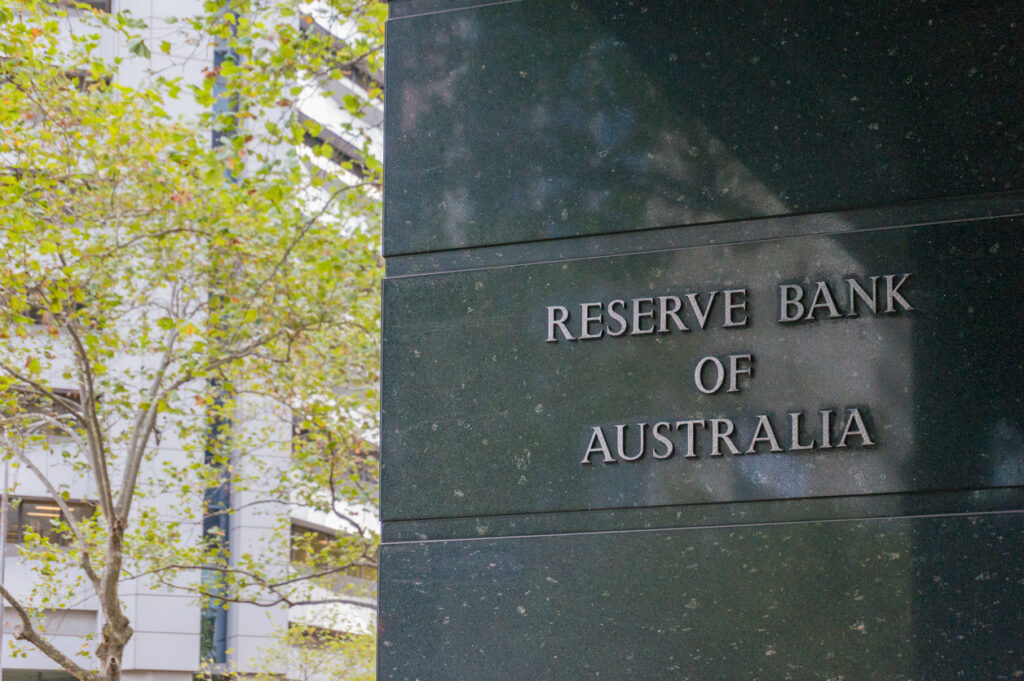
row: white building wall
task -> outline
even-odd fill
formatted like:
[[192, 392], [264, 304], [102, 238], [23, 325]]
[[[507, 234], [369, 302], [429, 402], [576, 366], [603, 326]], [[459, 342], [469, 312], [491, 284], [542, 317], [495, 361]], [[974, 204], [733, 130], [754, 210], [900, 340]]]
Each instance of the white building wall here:
[[[265, 490], [273, 488], [289, 468], [290, 442], [292, 428], [289, 416], [274, 408], [267, 399], [242, 396], [237, 407], [236, 442], [241, 446], [233, 453], [233, 464], [240, 475], [254, 481], [250, 489], [232, 490], [231, 501], [233, 509], [230, 526], [230, 546], [233, 557], [248, 552], [265, 557], [263, 568], [269, 575], [287, 578], [290, 555], [288, 537], [289, 516], [287, 503], [270, 500]], [[265, 672], [284, 673], [284, 666], [271, 664], [271, 668], [258, 668], [263, 661], [260, 652], [288, 623], [287, 605], [283, 603], [267, 607], [251, 604], [230, 604], [228, 612], [228, 652], [231, 669], [243, 673]], [[270, 446], [250, 447], [247, 442], [270, 442]]]
[[[135, 632], [126, 649], [123, 664], [125, 681], [187, 681], [200, 669], [201, 607], [193, 595], [172, 591], [152, 578], [140, 578], [123, 586], [123, 603]], [[157, 71], [168, 77], [181, 77], [184, 84], [200, 82], [213, 64], [212, 50], [186, 43], [178, 25], [165, 23], [167, 15], [184, 16], [202, 11], [204, 0], [113, 0], [113, 11], [127, 10], [148, 24], [145, 35], [153, 57], [149, 61], [130, 58], [126, 46], [110, 33], [103, 36], [100, 52], [107, 58], [124, 57], [118, 81], [128, 84], [142, 81]], [[296, 609], [290, 614], [285, 604], [268, 607], [232, 603], [228, 609], [228, 662], [222, 670], [254, 673], [270, 640], [291, 622], [313, 624], [323, 621], [351, 621], [352, 631], [370, 631], [374, 628], [372, 609], [344, 606], [349, 615], [339, 618], [332, 612], [309, 607]], [[265, 504], [266, 495], [256, 488], [232, 491], [232, 506], [237, 510], [230, 519], [230, 548], [233, 554], [248, 550], [270, 556], [281, 576], [288, 574], [290, 557], [289, 542], [290, 509], [287, 503]], [[277, 446], [237, 451], [234, 460], [244, 474], [249, 463], [258, 459], [269, 484], [288, 467], [290, 425], [277, 413], [259, 401], [242, 401], [237, 426], [244, 429], [268, 428], [276, 433]], [[58, 648], [82, 663], [92, 664], [92, 658], [78, 655], [84, 650], [91, 652], [97, 643], [85, 638], [97, 633], [99, 620], [97, 599], [84, 589], [67, 609], [68, 626], [53, 638]], [[58, 666], [28, 644], [17, 645], [18, 657], [11, 656], [8, 647], [18, 618], [10, 608], [4, 608], [2, 664], [5, 681], [29, 679], [18, 674], [24, 671], [56, 670]], [[72, 499], [96, 500], [96, 488], [91, 478], [79, 475], [57, 456], [33, 456], [43, 472], [59, 489], [66, 489]], [[347, 115], [339, 111], [340, 97], [361, 87], [347, 80], [333, 87], [333, 102], [309, 91], [303, 110], [337, 133]], [[17, 547], [9, 546], [5, 556], [5, 586], [18, 596], [27, 597], [37, 576], [25, 567], [17, 554]], [[11, 474], [14, 496], [47, 498], [50, 493], [24, 466]], [[158, 455], [180, 464], [197, 453], [190, 452], [167, 430]], [[188, 96], [166, 102], [170, 115], [192, 116], [202, 112]], [[153, 497], [144, 504], [172, 512], [182, 499]], [[183, 540], [198, 539], [202, 528], [198, 524]], [[372, 509], [349, 509], [367, 518], [374, 518]], [[330, 518], [314, 519], [327, 527], [338, 527]], [[172, 47], [166, 54], [157, 46], [167, 40]], [[263, 670], [286, 674], [283, 660], [276, 669]], [[380, 111], [367, 124], [379, 126]], [[160, 469], [155, 466], [146, 466], [144, 476]], [[69, 448], [75, 444], [68, 438], [61, 438]], [[380, 129], [372, 132], [379, 146]], [[192, 418], [204, 418], [198, 411]]]

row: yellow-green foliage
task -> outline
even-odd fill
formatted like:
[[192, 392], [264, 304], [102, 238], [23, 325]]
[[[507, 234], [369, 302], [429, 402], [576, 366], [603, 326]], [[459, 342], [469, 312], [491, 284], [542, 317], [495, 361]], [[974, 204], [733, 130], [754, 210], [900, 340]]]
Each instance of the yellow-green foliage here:
[[[46, 473], [29, 462], [55, 456], [96, 490], [96, 514], [66, 530], [66, 548], [29, 532], [21, 548], [41, 579], [24, 604], [26, 611], [62, 607], [85, 588], [95, 589], [112, 632], [101, 641], [100, 676], [114, 681], [129, 626], [117, 602], [116, 584], [142, 572], [174, 588], [192, 588], [203, 598], [197, 567], [220, 566], [218, 590], [204, 594], [216, 601], [301, 602], [309, 596], [300, 577], [327, 579], [345, 566], [325, 563], [325, 555], [365, 565], [375, 560], [376, 535], [350, 517], [341, 519], [353, 526], [283, 579], [255, 548], [229, 558], [216, 537], [198, 538], [192, 530], [204, 513], [204, 489], [230, 478], [231, 486], [332, 513], [343, 504], [376, 505], [375, 454], [363, 439], [375, 429], [378, 369], [380, 164], [368, 139], [362, 142], [359, 169], [347, 182], [304, 159], [298, 150], [308, 130], [295, 112], [310, 84], [346, 76], [357, 63], [370, 73], [381, 69], [384, 5], [372, 0], [327, 3], [355, 29], [343, 44], [304, 29], [297, 2], [208, 2], [205, 13], [148, 26], [136, 18], [34, 0], [17, 0], [0, 8], [0, 449], [21, 476]], [[217, 42], [235, 55], [220, 68], [188, 81], [188, 55], [166, 68], [147, 68], [185, 44], [195, 54], [207, 54]], [[344, 106], [355, 114], [383, 98], [376, 84], [362, 97], [349, 97]], [[267, 451], [287, 453], [291, 462], [283, 472], [260, 458]], [[103, 35], [128, 48], [111, 59]], [[172, 115], [176, 99], [196, 115]], [[210, 441], [211, 424], [219, 422], [221, 439]], [[160, 453], [167, 441], [177, 447], [174, 457]], [[52, 495], [67, 497], [67, 488], [53, 484]], [[174, 35], [150, 45], [150, 35]], [[57, 662], [83, 679], [66, 659]], [[253, 426], [245, 421], [259, 404]]]

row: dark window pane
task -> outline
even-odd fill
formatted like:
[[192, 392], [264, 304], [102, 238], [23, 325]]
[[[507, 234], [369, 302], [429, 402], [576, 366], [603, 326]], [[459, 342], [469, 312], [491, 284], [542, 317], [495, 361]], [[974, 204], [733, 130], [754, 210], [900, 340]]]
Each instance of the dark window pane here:
[[324, 532], [299, 526], [292, 524], [291, 529], [291, 559], [293, 563], [306, 564], [317, 554], [326, 548], [331, 540], [331, 536]]
[[111, 8], [111, 0], [61, 0], [60, 4], [70, 7], [75, 7], [76, 2], [89, 6], [103, 12], [110, 12]]
[[[16, 509], [12, 511], [8, 524], [8, 542], [23, 542], [26, 529], [30, 529], [41, 537], [61, 546], [68, 546], [72, 539], [70, 531], [62, 531], [60, 526], [63, 515], [58, 504], [49, 500], [22, 500]], [[83, 502], [66, 502], [73, 518], [77, 521], [81, 521], [91, 516], [95, 510], [95, 505]]]
[[61, 512], [59, 506], [52, 502], [21, 501], [21, 518], [23, 533], [25, 529], [30, 529], [43, 538], [58, 544], [65, 544], [64, 540], [54, 524], [61, 518]]

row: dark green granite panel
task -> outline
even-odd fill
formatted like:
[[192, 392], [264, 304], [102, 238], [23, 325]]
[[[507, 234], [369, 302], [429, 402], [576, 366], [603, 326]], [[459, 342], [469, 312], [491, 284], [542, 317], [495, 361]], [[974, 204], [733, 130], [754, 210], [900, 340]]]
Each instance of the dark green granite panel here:
[[933, 515], [951, 512], [968, 513], [1014, 511], [1024, 508], [1024, 486], [960, 491], [854, 496], [630, 508], [418, 520], [392, 521], [382, 524], [382, 542], [397, 542], [550, 534], [731, 526], [771, 523], [789, 523], [819, 520], [839, 521], [854, 519]]
[[703, 245], [724, 244], [797, 236], [805, 236], [849, 231], [983, 220], [987, 218], [1024, 216], [1024, 192], [1010, 192], [999, 196], [969, 197], [862, 209], [826, 214], [810, 214], [754, 219], [725, 223], [628, 231], [619, 233], [491, 246], [389, 257], [387, 261], [387, 275], [392, 277], [581, 258], [618, 255]]
[[876, 681], [935, 681], [959, 679], [1018, 679], [1024, 673], [1024, 513], [865, 520], [837, 522], [389, 544], [382, 548], [378, 679], [398, 681], [552, 681], [598, 679], [659, 681], [865, 679]]
[[864, 3], [794, 1], [764, 2], [588, 0], [481, 3], [399, 0], [388, 25], [385, 226], [385, 255], [847, 208], [1024, 188], [1024, 80], [1021, 75], [1024, 5], [1017, 0], [962, 3], [876, 0]]
[[[382, 458], [382, 515], [393, 520], [1014, 486], [1024, 484], [1024, 363], [1021, 340], [1024, 335], [1024, 250], [1019, 217], [976, 222], [801, 237], [390, 279], [385, 281]], [[705, 304], [710, 290], [746, 289], [748, 325], [722, 329], [724, 302], [720, 293], [704, 330], [696, 330], [695, 315], [683, 313], [691, 331], [546, 343], [547, 306], [564, 305], [579, 319], [579, 303], [696, 293]], [[815, 281], [827, 281], [838, 292], [847, 276], [868, 285], [871, 276], [910, 274], [901, 290], [912, 311], [894, 302], [896, 313], [831, 319], [820, 307], [813, 322], [778, 324], [777, 285], [804, 285], [808, 308]], [[763, 441], [754, 454], [713, 456], [710, 418], [732, 419], [737, 447], [746, 452], [761, 414], [773, 422], [782, 449], [824, 438], [815, 425], [819, 410], [835, 411], [830, 443], [839, 444], [841, 426], [854, 407], [863, 416], [874, 446], [854, 436], [845, 448], [769, 453]], [[694, 367], [702, 357], [750, 353], [754, 375], [739, 377], [736, 393], [701, 394], [694, 385]], [[683, 430], [674, 434], [675, 454], [661, 461], [653, 455], [666, 451], [649, 433], [651, 424], [704, 418], [708, 428], [697, 433], [696, 458], [685, 458]], [[625, 454], [638, 452], [638, 423], [649, 424], [646, 446], [640, 459], [607, 464], [599, 453], [580, 464], [597, 426], [615, 451], [615, 425], [625, 425]], [[791, 442], [789, 413], [804, 413], [799, 442]]]

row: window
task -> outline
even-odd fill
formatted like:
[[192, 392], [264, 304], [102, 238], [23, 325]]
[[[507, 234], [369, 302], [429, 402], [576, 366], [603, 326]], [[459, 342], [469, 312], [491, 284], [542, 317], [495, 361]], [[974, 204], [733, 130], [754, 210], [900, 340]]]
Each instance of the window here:
[[[291, 527], [291, 561], [296, 564], [307, 565], [319, 558], [323, 561], [322, 552], [327, 551], [327, 560], [339, 562], [343, 559], [335, 554], [329, 548], [330, 544], [335, 535], [324, 531], [304, 527], [293, 523]], [[349, 577], [370, 581], [375, 581], [377, 577], [377, 567], [365, 565], [350, 565], [342, 573]]]
[[77, 4], [85, 5], [99, 11], [109, 13], [111, 10], [111, 0], [60, 0], [59, 4], [71, 8], [76, 8]]
[[363, 565], [364, 566], [351, 566], [345, 570], [345, 575], [352, 577], [368, 581], [377, 581], [377, 568]]
[[[330, 130], [302, 112], [297, 112], [297, 120], [308, 129], [304, 134], [303, 145], [315, 150], [326, 144], [330, 150], [330, 160], [337, 165], [348, 164], [351, 172], [360, 179], [364, 178], [366, 174], [366, 168], [362, 153], [356, 146], [346, 140], [338, 134]], [[311, 134], [308, 130], [311, 125], [315, 130], [318, 126], [321, 132], [317, 135]]]
[[[348, 72], [345, 74], [361, 87], [366, 90], [373, 88], [383, 91], [385, 78], [383, 72], [371, 72], [365, 56], [354, 62], [348, 64]], [[328, 41], [332, 46], [335, 53], [344, 52], [345, 42], [320, 24], [312, 15], [304, 13], [300, 15], [300, 30], [309, 35]]]
[[[34, 500], [22, 499], [12, 502], [8, 510], [8, 521], [6, 531], [6, 541], [10, 544], [22, 543], [28, 532], [33, 532], [59, 546], [69, 546], [72, 541], [70, 533], [61, 531], [57, 523], [64, 518], [60, 507], [51, 500]], [[80, 521], [89, 517], [96, 511], [96, 505], [86, 502], [66, 502], [75, 520]]]
[[311, 555], [318, 553], [327, 547], [331, 538], [327, 533], [292, 524], [290, 536], [291, 563], [304, 564], [308, 563]]
[[363, 640], [367, 641], [372, 646], [372, 636], [364, 633], [355, 633], [348, 631], [342, 631], [304, 623], [288, 622], [288, 640], [291, 645], [297, 645], [309, 648], [315, 648], [329, 642], [339, 642]]
[[[75, 418], [68, 404], [81, 406], [81, 395], [78, 390], [63, 388], [50, 388], [51, 392], [67, 404], [63, 404], [44, 396], [32, 393], [22, 393], [19, 399], [23, 412], [31, 414], [38, 414], [51, 417], [62, 421], [74, 423]], [[40, 428], [38, 432], [48, 435], [60, 436], [67, 434], [57, 426], [48, 425]]]

